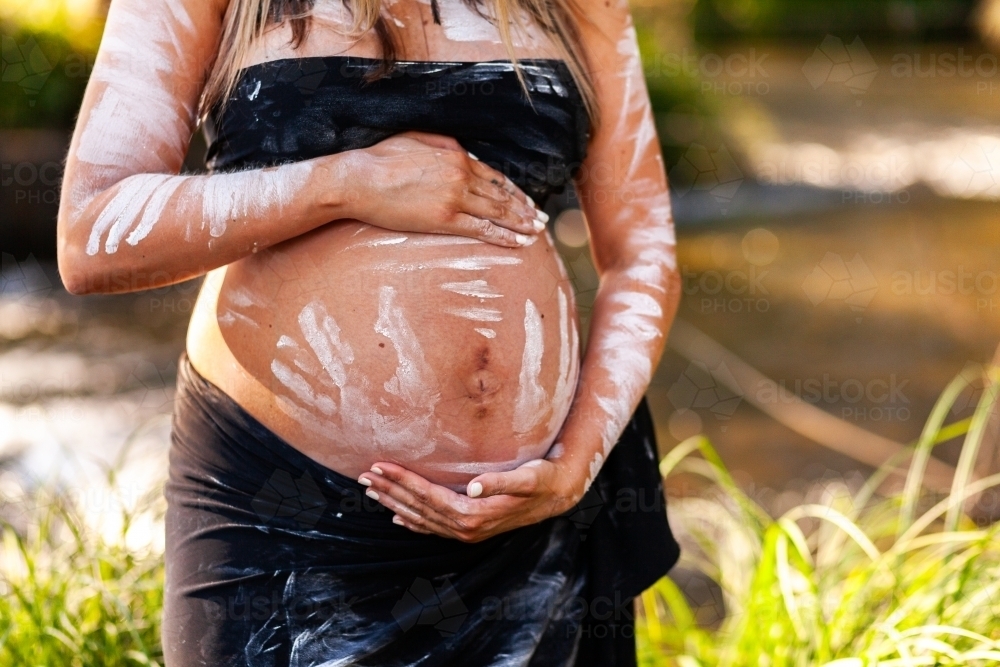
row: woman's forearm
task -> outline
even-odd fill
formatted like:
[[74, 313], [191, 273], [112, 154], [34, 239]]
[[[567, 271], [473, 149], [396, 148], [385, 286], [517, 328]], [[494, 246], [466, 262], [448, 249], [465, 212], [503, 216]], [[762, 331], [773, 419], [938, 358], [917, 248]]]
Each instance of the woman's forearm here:
[[679, 303], [680, 279], [675, 267], [671, 228], [665, 228], [644, 233], [649, 245], [629, 263], [604, 271], [592, 312], [589, 339], [583, 359], [577, 391], [568, 417], [549, 458], [561, 461], [582, 484], [576, 491], [581, 496], [590, 485], [614, 446], [647, 389], [663, 351], [666, 337]]
[[60, 272], [68, 290], [74, 293], [121, 292], [153, 288], [192, 278], [279, 242], [301, 235], [331, 220], [346, 217], [358, 171], [349, 164], [357, 158], [347, 153], [276, 167], [210, 175], [139, 174], [128, 176], [79, 207], [77, 211], [64, 211], [64, 233], [60, 235]]

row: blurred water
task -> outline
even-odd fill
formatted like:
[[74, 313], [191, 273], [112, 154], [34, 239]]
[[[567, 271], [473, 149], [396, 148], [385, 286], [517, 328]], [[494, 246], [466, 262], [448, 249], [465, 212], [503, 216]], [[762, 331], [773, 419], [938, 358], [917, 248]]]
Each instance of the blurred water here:
[[[9, 519], [26, 490], [40, 484], [55, 484], [77, 499], [88, 520], [110, 534], [116, 534], [123, 508], [131, 508], [157, 489], [164, 477], [177, 359], [183, 347], [184, 330], [197, 284], [190, 284], [142, 294], [108, 297], [73, 297], [61, 289], [54, 265], [29, 258], [20, 262], [5, 253], [0, 274], [0, 487], [4, 513]], [[109, 471], [117, 472], [114, 488], [107, 484]], [[155, 540], [162, 537], [151, 533], [144, 537]]]
[[[781, 385], [800, 392], [811, 381], [831, 383], [835, 389], [812, 403], [840, 418], [902, 443], [914, 438], [940, 389], [968, 362], [986, 362], [1000, 339], [1000, 283], [995, 199], [1000, 192], [1000, 107], [981, 79], [892, 77], [893, 52], [872, 52], [879, 73], [861, 93], [833, 81], [815, 88], [803, 69], [816, 52], [811, 47], [768, 47], [767, 95], [732, 95], [709, 90], [728, 131], [720, 147], [672, 126], [679, 112], [662, 115], [659, 129], [666, 139], [686, 143], [684, 157], [700, 179], [686, 185], [678, 176], [673, 192], [685, 293], [680, 315]], [[107, 297], [73, 297], [62, 291], [53, 265], [4, 253], [0, 273], [0, 490], [9, 510], [23, 486], [53, 479], [80, 498], [95, 521], [113, 521], [115, 507], [135, 502], [163, 479], [177, 361], [198, 281], [146, 293]], [[699, 429], [709, 434], [740, 481], [761, 501], [778, 509], [799, 500], [812, 482], [830, 475], [856, 477], [870, 468], [807, 440], [751, 407], [745, 396], [760, 386], [727, 394], [713, 375], [726, 369], [704, 369], [668, 350], [649, 390], [662, 452]], [[572, 212], [554, 225], [586, 320], [597, 285], [581, 216]], [[110, 494], [103, 480], [111, 467], [121, 467], [121, 494]], [[954, 463], [958, 442], [940, 447], [939, 456]], [[974, 394], [963, 399], [955, 417], [971, 412]], [[953, 285], [964, 274], [971, 276], [968, 291]]]

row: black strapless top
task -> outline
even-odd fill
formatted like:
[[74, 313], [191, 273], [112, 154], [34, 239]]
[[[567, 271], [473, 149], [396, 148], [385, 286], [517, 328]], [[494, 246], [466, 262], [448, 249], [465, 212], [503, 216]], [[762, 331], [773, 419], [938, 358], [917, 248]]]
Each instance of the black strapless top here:
[[411, 129], [454, 137], [467, 150], [506, 175], [541, 205], [553, 193], [560, 192], [577, 170], [586, 153], [590, 127], [583, 101], [565, 62], [552, 59], [519, 60], [531, 97], [526, 98], [510, 61], [458, 62], [401, 61], [390, 76], [366, 84], [361, 77], [378, 63], [374, 59], [345, 56], [325, 56], [278, 60], [245, 67], [221, 114], [216, 109], [210, 115], [208, 165], [213, 172], [277, 165], [371, 146], [391, 136]]

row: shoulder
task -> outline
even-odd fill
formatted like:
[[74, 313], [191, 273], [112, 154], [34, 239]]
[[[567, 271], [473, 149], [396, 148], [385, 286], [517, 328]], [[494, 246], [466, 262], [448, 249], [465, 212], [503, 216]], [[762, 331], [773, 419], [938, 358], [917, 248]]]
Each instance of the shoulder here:
[[569, 0], [575, 5], [578, 16], [577, 24], [582, 44], [590, 59], [590, 67], [599, 71], [619, 60], [622, 55], [623, 40], [630, 43], [634, 35], [634, 30], [629, 3], [625, 0]]
[[630, 20], [631, 12], [628, 0], [569, 0], [576, 8], [578, 13], [582, 14], [580, 22], [582, 28], [596, 29], [606, 33], [609, 28], [615, 28], [619, 24]]

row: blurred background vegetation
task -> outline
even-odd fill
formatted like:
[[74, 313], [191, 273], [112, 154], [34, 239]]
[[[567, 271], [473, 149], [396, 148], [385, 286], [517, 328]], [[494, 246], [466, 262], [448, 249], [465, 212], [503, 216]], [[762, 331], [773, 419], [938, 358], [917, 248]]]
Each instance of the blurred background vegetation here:
[[[1000, 341], [1000, 227], [1000, 72], [995, 45], [1000, 34], [1000, 0], [632, 0], [632, 8], [671, 186], [684, 291], [676, 327], [649, 390], [662, 455], [669, 456], [668, 509], [685, 551], [676, 569], [643, 599], [642, 647], [648, 664], [819, 665], [858, 667], [869, 663], [831, 661], [865, 651], [889, 664], [997, 664], [996, 523], [1000, 497], [991, 487], [974, 493], [961, 518], [922, 514], [951, 493], [956, 469], [972, 484], [1000, 471], [994, 376], [985, 371]], [[16, 616], [20, 649], [36, 646], [39, 665], [82, 654], [118, 656], [105, 664], [149, 664], [159, 658], [154, 646], [158, 537], [155, 521], [126, 519], [161, 481], [176, 367], [198, 281], [140, 294], [75, 298], [64, 294], [53, 264], [60, 167], [101, 35], [105, 0], [4, 0], [0, 10], [0, 517], [8, 526], [6, 560], [0, 558], [0, 589], [20, 595], [0, 608], [0, 647]], [[573, 280], [584, 325], [597, 286], [583, 217], [571, 193], [550, 204], [553, 232]], [[914, 476], [923, 479], [923, 493], [878, 468], [885, 460], [904, 461], [917, 442], [927, 458]], [[842, 541], [813, 517], [818, 506], [837, 510], [852, 538]], [[109, 582], [135, 564], [142, 584], [130, 591]], [[62, 562], [105, 562], [83, 577], [68, 577]], [[43, 602], [58, 588], [62, 617], [46, 617]], [[856, 622], [891, 630], [859, 633], [857, 643], [842, 634]], [[72, 498], [72, 512], [48, 499], [52, 484]], [[963, 636], [921, 629], [948, 621], [966, 628]], [[904, 533], [915, 516], [927, 516], [928, 536]], [[748, 622], [765, 617], [771, 625], [770, 640]], [[884, 578], [889, 557], [902, 577]], [[187, 168], [199, 168], [197, 140]]]

